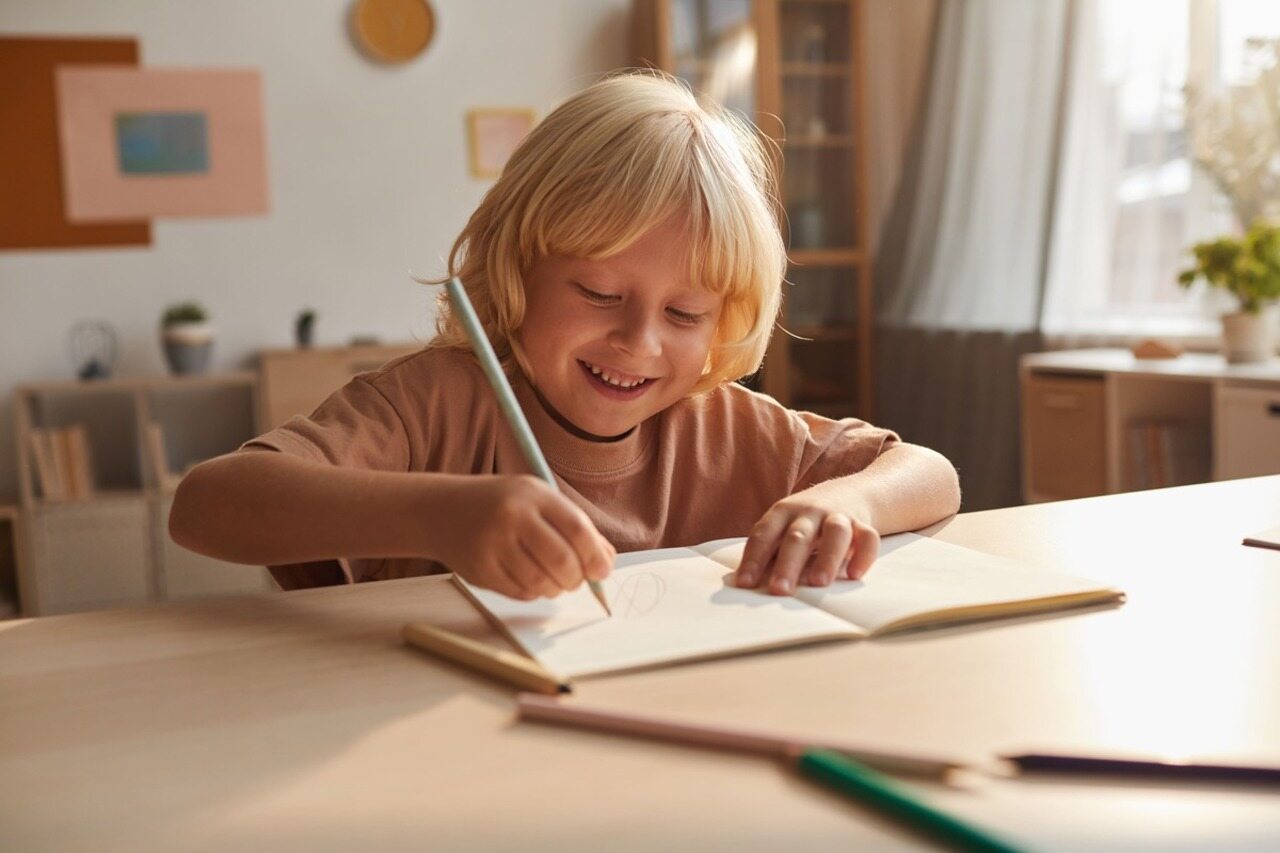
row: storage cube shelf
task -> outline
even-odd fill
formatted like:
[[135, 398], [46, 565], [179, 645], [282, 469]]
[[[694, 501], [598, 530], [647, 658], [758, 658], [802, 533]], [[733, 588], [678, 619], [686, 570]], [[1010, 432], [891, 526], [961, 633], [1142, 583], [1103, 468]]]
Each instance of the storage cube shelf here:
[[[15, 392], [20, 498], [28, 538], [18, 577], [23, 615], [59, 613], [214, 593], [261, 592], [273, 588], [264, 568], [229, 564], [192, 554], [173, 543], [168, 534], [168, 514], [177, 477], [194, 463], [232, 450], [254, 435], [257, 379], [253, 372], [221, 375], [42, 383], [19, 386]], [[87, 457], [56, 462], [86, 466], [87, 494], [63, 498], [48, 477], [58, 471], [39, 470], [34, 449], [38, 435], [79, 426], [83, 428], [88, 451]]]

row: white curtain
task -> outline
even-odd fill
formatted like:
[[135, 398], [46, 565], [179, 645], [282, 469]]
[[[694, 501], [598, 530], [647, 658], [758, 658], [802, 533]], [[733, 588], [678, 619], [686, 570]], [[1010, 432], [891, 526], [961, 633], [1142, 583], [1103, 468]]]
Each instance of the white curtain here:
[[1017, 358], [1040, 345], [1039, 325], [1059, 166], [1064, 84], [1072, 24], [1068, 0], [967, 0], [940, 4], [919, 120], [889, 221], [883, 233], [877, 265], [877, 419], [914, 441], [936, 448], [951, 458], [961, 472], [965, 510], [1018, 503]]
[[874, 164], [867, 176], [870, 217], [870, 246], [878, 247], [883, 225], [891, 211], [917, 116], [926, 75], [938, 0], [894, 0], [890, 2], [863, 3], [865, 31], [862, 47], [866, 54], [866, 137], [869, 163]]

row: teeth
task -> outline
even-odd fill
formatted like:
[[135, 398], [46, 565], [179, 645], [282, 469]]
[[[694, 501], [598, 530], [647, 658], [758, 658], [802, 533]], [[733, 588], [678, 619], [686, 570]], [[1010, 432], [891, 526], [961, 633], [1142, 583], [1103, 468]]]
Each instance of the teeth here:
[[610, 373], [592, 364], [584, 362], [593, 374], [599, 376], [607, 383], [616, 387], [627, 389], [638, 386], [646, 380], [642, 378], [634, 380], [623, 380], [616, 377]]

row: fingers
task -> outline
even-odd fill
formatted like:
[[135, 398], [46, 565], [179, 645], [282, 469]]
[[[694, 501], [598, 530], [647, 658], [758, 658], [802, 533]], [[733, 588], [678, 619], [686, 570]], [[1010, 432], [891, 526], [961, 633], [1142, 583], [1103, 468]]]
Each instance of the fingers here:
[[847, 576], [851, 579], [861, 579], [870, 568], [878, 556], [880, 541], [880, 535], [875, 529], [867, 525], [854, 522], [852, 553], [849, 559], [847, 569]]
[[541, 581], [538, 585], [545, 595], [555, 595], [575, 588], [581, 584], [583, 577], [574, 552], [555, 529], [544, 522], [531, 525], [523, 531], [517, 543], [522, 571], [531, 584], [535, 578]]
[[788, 517], [781, 513], [769, 512], [764, 515], [751, 531], [738, 568], [735, 581], [737, 586], [744, 588], [753, 588], [758, 584], [773, 559], [788, 521]]
[[799, 577], [808, 562], [814, 547], [817, 534], [817, 525], [813, 519], [805, 516], [793, 520], [788, 526], [776, 553], [768, 587], [773, 594], [783, 595], [788, 594], [795, 589]]
[[515, 562], [496, 555], [487, 571], [482, 572], [484, 586], [509, 597], [525, 601], [533, 600], [547, 594], [543, 585], [551, 583], [540, 571], [524, 572], [515, 567]]
[[812, 586], [825, 586], [832, 582], [845, 566], [854, 542], [854, 530], [855, 524], [849, 516], [842, 513], [833, 513], [823, 520], [816, 549], [804, 573], [803, 582]]
[[599, 580], [608, 576], [616, 556], [615, 550], [596, 529], [584, 512], [563, 495], [533, 477], [519, 476], [491, 480], [499, 494], [497, 504], [487, 515], [487, 533], [478, 547], [479, 565], [485, 566], [486, 585], [512, 597], [526, 600], [538, 597], [551, 597], [580, 586], [585, 579]]
[[583, 579], [602, 580], [609, 575], [616, 557], [616, 550], [597, 530], [585, 513], [568, 499], [558, 495], [559, 500], [551, 502], [545, 513], [547, 520], [572, 551], [576, 564], [573, 568], [575, 579], [573, 586], [563, 587], [567, 589], [576, 588]]
[[868, 571], [878, 555], [879, 535], [875, 529], [854, 519], [848, 514], [812, 508], [789, 507], [780, 504], [768, 512], [753, 528], [735, 579], [738, 587], [753, 588], [763, 583], [772, 594], [783, 595], [792, 593], [798, 585], [826, 586], [839, 577], [860, 578]]

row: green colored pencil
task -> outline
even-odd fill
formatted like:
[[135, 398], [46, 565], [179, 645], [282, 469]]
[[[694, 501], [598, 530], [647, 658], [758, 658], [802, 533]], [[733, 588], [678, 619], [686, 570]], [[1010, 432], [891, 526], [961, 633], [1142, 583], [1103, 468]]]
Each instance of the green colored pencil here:
[[[558, 490], [558, 485], [545, 459], [488, 338], [480, 324], [471, 302], [458, 278], [453, 276], [445, 285], [452, 305], [464, 327], [485, 373], [498, 398], [499, 405], [514, 432], [526, 460], [538, 476], [552, 488]], [[588, 580], [589, 589], [610, 617], [611, 611], [601, 584], [597, 581]]]
[[802, 752], [797, 762], [798, 769], [808, 777], [890, 816], [953, 849], [989, 853], [1014, 853], [1018, 848], [994, 837], [984, 831], [924, 804], [895, 782], [874, 770], [832, 751], [812, 749]]

